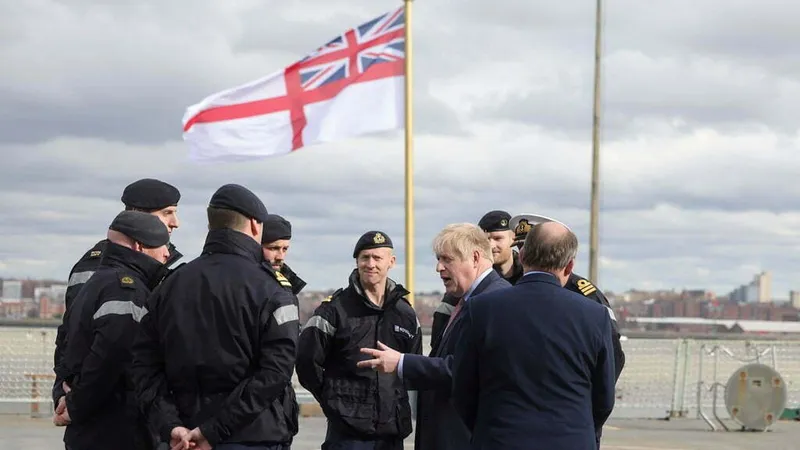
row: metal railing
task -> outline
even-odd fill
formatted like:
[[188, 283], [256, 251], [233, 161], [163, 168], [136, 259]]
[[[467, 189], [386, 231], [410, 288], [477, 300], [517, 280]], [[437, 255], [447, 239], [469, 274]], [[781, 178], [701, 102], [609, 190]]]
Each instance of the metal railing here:
[[787, 407], [797, 407], [800, 403], [800, 341], [754, 340], [739, 339], [630, 339], [622, 343], [626, 356], [626, 365], [617, 385], [617, 399], [614, 416], [621, 417], [662, 418], [695, 417], [710, 420], [707, 410], [714, 418], [722, 420], [717, 410], [723, 406], [717, 391], [724, 386], [731, 374], [743, 365], [753, 362], [758, 362], [770, 365], [778, 371], [786, 383], [788, 391]]
[[[622, 342], [626, 356], [626, 366], [617, 384], [617, 399], [614, 413], [616, 417], [648, 418], [713, 417], [719, 404], [714, 394], [737, 368], [750, 361], [759, 361], [776, 367], [786, 383], [788, 391], [788, 407], [800, 406], [800, 341], [751, 341], [744, 339], [661, 339], [633, 338]], [[53, 357], [56, 328], [44, 328], [0, 327], [0, 403], [50, 403]], [[314, 403], [313, 397], [294, 380], [300, 403]]]

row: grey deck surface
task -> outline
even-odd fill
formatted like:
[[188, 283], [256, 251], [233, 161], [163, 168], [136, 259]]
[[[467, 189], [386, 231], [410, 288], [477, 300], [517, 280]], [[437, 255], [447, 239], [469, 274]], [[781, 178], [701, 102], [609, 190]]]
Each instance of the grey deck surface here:
[[[611, 419], [604, 433], [601, 450], [704, 450], [708, 449], [749, 450], [763, 449], [778, 450], [800, 449], [800, 422], [781, 422], [771, 431], [765, 433], [749, 432], [710, 432], [703, 422], [693, 419], [680, 419], [668, 421], [637, 419]], [[20, 415], [0, 415], [0, 450], [45, 450], [64, 449], [62, 442], [63, 428], [54, 427], [49, 418], [35, 419]], [[302, 418], [299, 433], [292, 448], [296, 450], [307, 450], [318, 449], [325, 433], [325, 421], [321, 418]], [[406, 449], [413, 449], [413, 437], [406, 440]]]

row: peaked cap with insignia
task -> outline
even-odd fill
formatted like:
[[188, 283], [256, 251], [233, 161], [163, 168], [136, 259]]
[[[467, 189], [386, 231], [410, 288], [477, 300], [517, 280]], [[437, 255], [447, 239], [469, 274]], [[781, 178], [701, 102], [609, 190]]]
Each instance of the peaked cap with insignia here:
[[557, 222], [569, 229], [568, 226], [557, 220], [545, 216], [533, 214], [521, 214], [513, 217], [509, 222], [509, 227], [515, 232], [515, 235], [513, 246], [522, 246], [529, 231], [536, 225], [547, 222]]

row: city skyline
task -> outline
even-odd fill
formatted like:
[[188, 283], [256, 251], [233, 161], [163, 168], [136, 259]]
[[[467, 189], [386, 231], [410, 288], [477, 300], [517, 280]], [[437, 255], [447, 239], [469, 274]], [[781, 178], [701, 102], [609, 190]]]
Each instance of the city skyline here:
[[[630, 301], [624, 297], [634, 297], [639, 298], [642, 293], [660, 294], [665, 293], [694, 293], [702, 292], [706, 295], [715, 298], [727, 299], [732, 302], [745, 304], [750, 303], [766, 303], [773, 302], [778, 303], [789, 302], [800, 308], [800, 290], [796, 289], [787, 290], [785, 297], [779, 294], [776, 295], [772, 289], [772, 274], [769, 270], [753, 274], [751, 282], [741, 284], [737, 287], [725, 292], [717, 291], [701, 286], [688, 287], [684, 286], [677, 286], [650, 290], [638, 288], [634, 286], [621, 290], [601, 289], [606, 293], [615, 297], [620, 301]], [[34, 278], [8, 278], [0, 276], [0, 298], [12, 299], [25, 297], [15, 296], [12, 292], [21, 294], [23, 290], [22, 283], [31, 282], [38, 286], [33, 289], [50, 289], [58, 287], [66, 288], [67, 280], [55, 278], [40, 279]], [[314, 293], [331, 292], [343, 286], [332, 286], [328, 287], [305, 287], [304, 292]], [[431, 289], [416, 289], [416, 294], [429, 295], [444, 295], [444, 286]]]

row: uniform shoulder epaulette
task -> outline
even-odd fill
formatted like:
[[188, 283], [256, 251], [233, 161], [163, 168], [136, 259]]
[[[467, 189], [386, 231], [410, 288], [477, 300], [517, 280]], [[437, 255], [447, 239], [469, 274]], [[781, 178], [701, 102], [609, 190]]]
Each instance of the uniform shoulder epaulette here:
[[101, 257], [106, 247], [107, 241], [104, 240], [99, 242], [91, 249], [86, 253], [86, 258], [92, 259]]
[[584, 296], [588, 296], [596, 292], [597, 288], [587, 279], [580, 277], [576, 280], [576, 285], [578, 289]]
[[136, 284], [135, 279], [131, 276], [124, 273], [118, 273], [119, 282], [121, 287], [129, 289], [136, 289]]
[[334, 299], [338, 297], [344, 289], [342, 288], [340, 288], [335, 291], [329, 296], [325, 297], [322, 301], [323, 302], [329, 302]]
[[282, 287], [292, 288], [292, 285], [290, 281], [279, 271], [273, 270], [276, 279]]
[[274, 268], [267, 262], [262, 262], [261, 267], [269, 274], [283, 287], [291, 289], [292, 285], [286, 277], [278, 271], [274, 270]]

